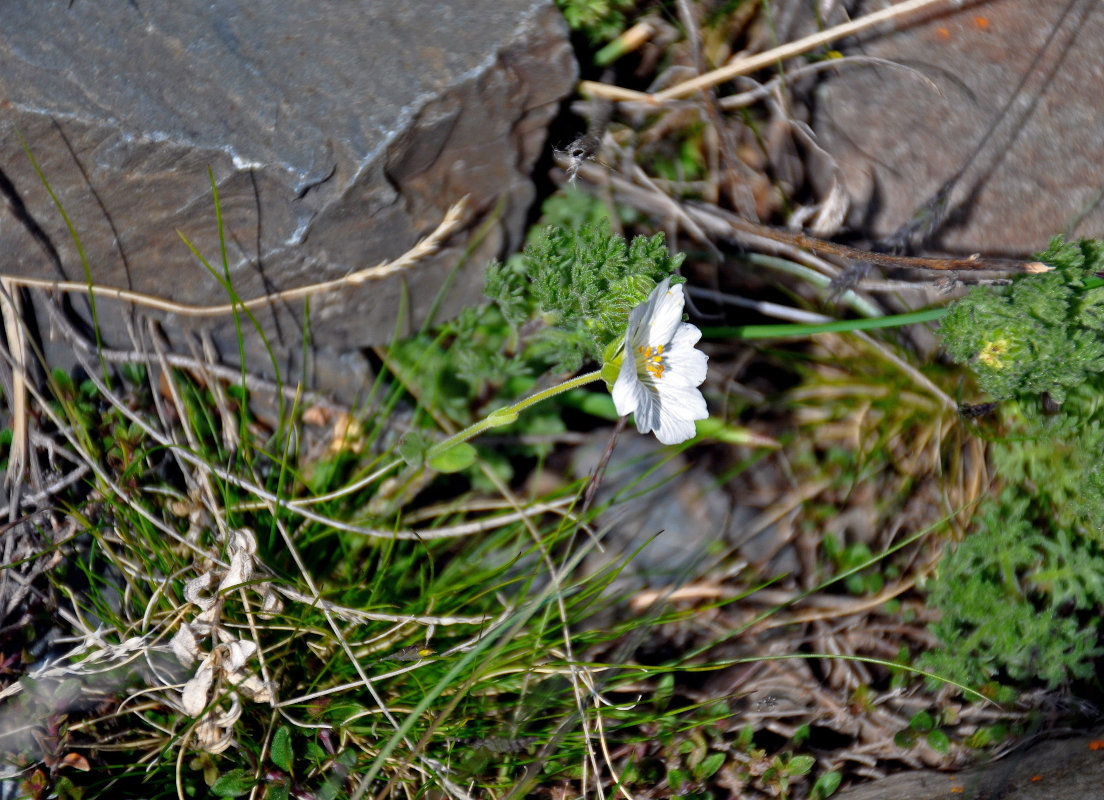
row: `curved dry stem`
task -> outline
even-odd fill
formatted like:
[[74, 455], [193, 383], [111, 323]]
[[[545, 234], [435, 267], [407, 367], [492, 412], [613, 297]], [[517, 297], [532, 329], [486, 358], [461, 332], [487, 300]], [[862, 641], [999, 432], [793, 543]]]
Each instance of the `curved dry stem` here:
[[313, 295], [383, 279], [407, 268], [437, 251], [444, 240], [459, 228], [463, 221], [467, 197], [452, 205], [436, 229], [399, 258], [357, 271], [343, 277], [270, 294], [248, 300], [220, 305], [204, 306], [174, 302], [154, 295], [113, 287], [90, 285], [84, 282], [58, 281], [12, 276], [0, 276], [0, 280], [8, 282], [14, 287], [44, 289], [62, 293], [94, 294], [99, 298], [109, 298], [186, 317], [204, 317], [221, 316], [244, 310], [250, 310], [285, 301], [304, 298]]

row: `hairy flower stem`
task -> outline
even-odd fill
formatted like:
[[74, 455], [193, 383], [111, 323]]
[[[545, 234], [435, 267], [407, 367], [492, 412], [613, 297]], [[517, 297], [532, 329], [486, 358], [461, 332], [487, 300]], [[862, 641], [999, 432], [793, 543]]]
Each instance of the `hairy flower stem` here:
[[498, 427], [512, 423], [524, 409], [557, 395], [599, 380], [601, 376], [600, 370], [578, 376], [563, 383], [538, 392], [523, 399], [514, 404], [495, 411], [485, 418], [462, 430], [430, 448], [427, 455], [430, 459], [461, 443], [466, 442], [489, 428]]

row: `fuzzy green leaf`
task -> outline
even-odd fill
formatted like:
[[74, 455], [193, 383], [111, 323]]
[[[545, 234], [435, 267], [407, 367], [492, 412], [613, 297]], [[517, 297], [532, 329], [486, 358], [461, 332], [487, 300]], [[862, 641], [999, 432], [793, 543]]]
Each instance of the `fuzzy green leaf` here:
[[472, 465], [477, 457], [477, 452], [474, 447], [465, 442], [460, 442], [440, 452], [430, 454], [427, 462], [430, 467], [442, 473], [453, 473], [461, 471]]
[[814, 784], [811, 791], [811, 796], [812, 800], [824, 800], [833, 794], [839, 787], [842, 781], [842, 773], [835, 771], [830, 771], [820, 776]]
[[698, 781], [705, 781], [717, 772], [725, 762], [726, 758], [725, 753], [719, 752], [713, 752], [706, 756], [693, 770], [694, 777]]
[[243, 769], [235, 769], [220, 775], [210, 789], [211, 793], [218, 797], [236, 797], [244, 795], [252, 789], [254, 782], [252, 774], [248, 773]]
[[272, 740], [270, 751], [272, 762], [280, 769], [286, 773], [290, 773], [291, 769], [293, 754], [292, 753], [290, 731], [286, 726], [281, 726], [275, 733]]

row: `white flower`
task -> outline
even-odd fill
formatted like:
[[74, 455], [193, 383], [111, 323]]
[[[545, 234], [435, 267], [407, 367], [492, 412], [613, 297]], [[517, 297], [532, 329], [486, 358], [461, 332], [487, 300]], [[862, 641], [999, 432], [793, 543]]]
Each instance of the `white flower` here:
[[697, 387], [706, 379], [707, 356], [693, 347], [702, 336], [698, 328], [682, 321], [684, 298], [682, 285], [669, 286], [669, 277], [658, 284], [647, 300], [632, 310], [626, 332], [623, 361], [611, 395], [619, 415], [635, 414], [636, 426], [641, 433], [655, 432], [657, 439], [664, 444], [678, 444], [695, 436], [694, 420], [708, 418], [705, 400]]

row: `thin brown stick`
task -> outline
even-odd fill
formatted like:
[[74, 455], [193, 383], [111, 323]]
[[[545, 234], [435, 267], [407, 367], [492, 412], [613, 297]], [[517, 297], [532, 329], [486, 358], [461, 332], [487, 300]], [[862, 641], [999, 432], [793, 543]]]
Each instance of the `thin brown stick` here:
[[910, 257], [867, 251], [815, 238], [801, 232], [793, 232], [780, 229], [768, 228], [756, 232], [774, 240], [806, 249], [818, 255], [835, 257], [852, 262], [863, 262], [889, 268], [909, 268], [948, 271], [988, 270], [1006, 272], [1024, 272], [1030, 274], [1046, 272], [1052, 268], [1040, 262], [1027, 262], [1011, 259], [982, 257], [979, 253], [964, 257]]
[[773, 227], [749, 221], [716, 207], [679, 203], [656, 189], [650, 191], [596, 164], [588, 163], [580, 166], [579, 175], [587, 183], [594, 185], [608, 183], [619, 201], [646, 213], [663, 216], [671, 213], [673, 204], [678, 206], [687, 219], [692, 220], [713, 239], [733, 239], [755, 246], [763, 244], [764, 240], [817, 255], [831, 257], [850, 263], [866, 263], [892, 269], [906, 268], [942, 271], [990, 271], [1034, 274], [1048, 271], [1052, 268], [1040, 262], [1029, 262], [1012, 259], [984, 257], [978, 254], [965, 257], [910, 257], [868, 251], [816, 238], [802, 232]]

